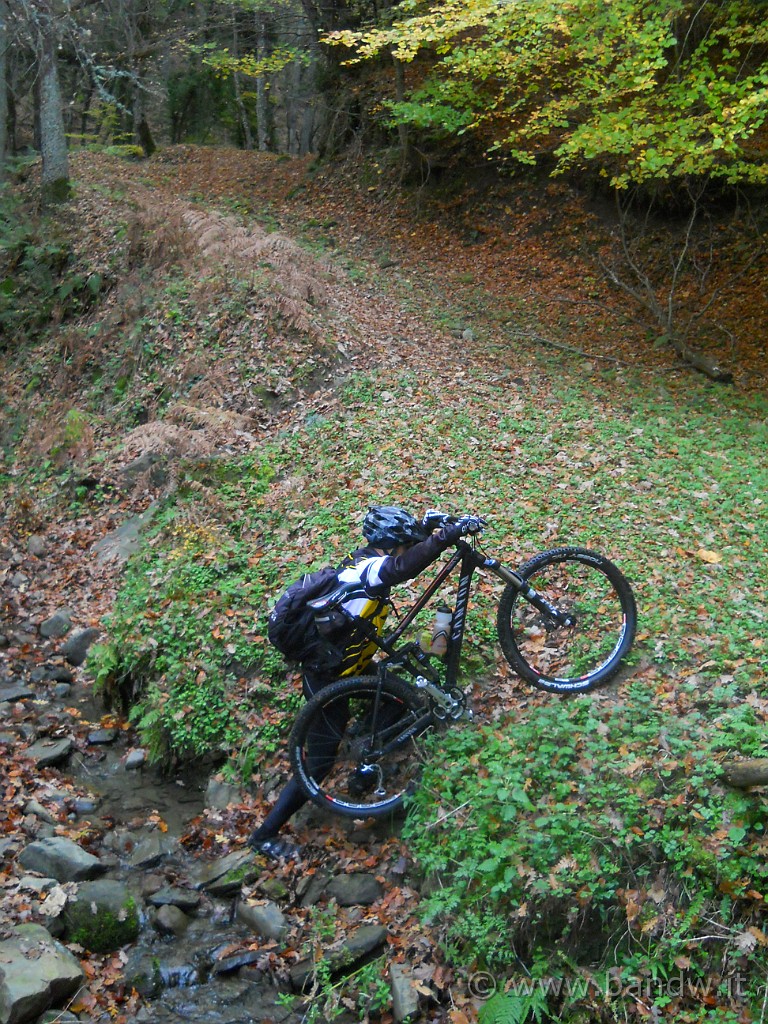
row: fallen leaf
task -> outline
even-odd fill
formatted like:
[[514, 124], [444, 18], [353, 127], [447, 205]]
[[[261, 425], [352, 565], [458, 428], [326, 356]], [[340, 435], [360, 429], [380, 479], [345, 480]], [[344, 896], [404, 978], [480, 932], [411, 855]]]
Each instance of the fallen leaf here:
[[696, 553], [699, 559], [705, 562], [713, 564], [721, 562], [723, 557], [721, 554], [713, 551], [701, 548]]

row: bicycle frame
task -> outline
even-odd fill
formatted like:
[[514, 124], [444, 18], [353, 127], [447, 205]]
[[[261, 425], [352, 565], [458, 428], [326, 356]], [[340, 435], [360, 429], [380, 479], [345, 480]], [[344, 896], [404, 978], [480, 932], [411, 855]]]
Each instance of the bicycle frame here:
[[[529, 586], [517, 573], [506, 568], [497, 559], [486, 557], [465, 541], [459, 540], [453, 555], [419, 596], [395, 628], [383, 638], [377, 635], [374, 628], [367, 622], [359, 624], [367, 636], [388, 656], [379, 663], [379, 671], [385, 671], [389, 667], [400, 667], [415, 676], [422, 675], [432, 683], [438, 683], [446, 690], [457, 685], [472, 578], [477, 569], [491, 570], [503, 583], [513, 585], [541, 610], [559, 621], [565, 622], [564, 617]], [[395, 646], [416, 618], [458, 566], [460, 569], [448, 648], [445, 663], [445, 677], [442, 682], [433, 665], [417, 643], [413, 642], [399, 649]], [[418, 669], [407, 663], [410, 656], [416, 660]]]
[[[513, 585], [531, 604], [557, 624], [567, 626], [574, 625], [575, 619], [561, 612], [539, 594], [518, 573], [503, 566], [498, 559], [485, 556], [464, 540], [458, 540], [456, 544], [456, 551], [420, 595], [394, 629], [384, 637], [379, 637], [371, 623], [365, 620], [353, 620], [357, 628], [388, 656], [379, 661], [377, 667], [380, 679], [389, 668], [407, 672], [422, 687], [426, 686], [438, 701], [444, 702], [444, 695], [457, 687], [460, 663], [472, 578], [476, 570], [485, 569], [491, 572], [504, 583]], [[456, 597], [443, 679], [428, 656], [415, 641], [398, 648], [395, 646], [414, 620], [458, 566], [460, 569]]]

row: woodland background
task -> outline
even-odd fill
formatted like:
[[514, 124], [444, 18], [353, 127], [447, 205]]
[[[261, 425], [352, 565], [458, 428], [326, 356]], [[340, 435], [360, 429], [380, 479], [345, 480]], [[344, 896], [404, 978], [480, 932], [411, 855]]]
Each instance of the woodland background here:
[[48, 0], [3, 0], [0, 10], [0, 159], [31, 148], [43, 154], [43, 190], [49, 199], [68, 191], [67, 147], [109, 142], [148, 157], [159, 143], [189, 141], [324, 158], [362, 146], [387, 145], [395, 133], [403, 181], [432, 182], [453, 165], [486, 159], [495, 170], [518, 166], [573, 179], [615, 205], [615, 253], [599, 260], [601, 270], [641, 314], [658, 339], [715, 378], [730, 372], [700, 352], [702, 342], [725, 341], [729, 329], [716, 314], [720, 296], [763, 255], [768, 30], [761, 0], [707, 2], [537, 3], [530, 5], [484, 0], [436, 5], [316, 4], [308, 0], [238, 0], [224, 4], [130, 0], [57, 4]]

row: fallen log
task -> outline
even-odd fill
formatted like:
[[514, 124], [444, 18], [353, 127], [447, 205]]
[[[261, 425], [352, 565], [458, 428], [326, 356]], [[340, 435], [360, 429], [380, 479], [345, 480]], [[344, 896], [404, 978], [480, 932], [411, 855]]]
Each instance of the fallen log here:
[[734, 379], [731, 371], [723, 367], [715, 360], [692, 348], [686, 343], [680, 339], [672, 337], [668, 340], [675, 352], [688, 364], [714, 381], [729, 383]]
[[737, 788], [748, 788], [753, 786], [768, 785], [768, 758], [757, 758], [748, 760], [723, 763], [723, 778], [730, 785]]

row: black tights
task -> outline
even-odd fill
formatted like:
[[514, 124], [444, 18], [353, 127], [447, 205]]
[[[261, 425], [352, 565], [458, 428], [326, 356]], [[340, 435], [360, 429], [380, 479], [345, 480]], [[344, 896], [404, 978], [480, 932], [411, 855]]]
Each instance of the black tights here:
[[[307, 764], [312, 777], [319, 781], [326, 776], [333, 766], [341, 739], [347, 722], [346, 702], [337, 702], [333, 707], [325, 712], [323, 722], [309, 731], [307, 738]], [[273, 837], [306, 802], [308, 797], [292, 777], [283, 788], [274, 806], [260, 826], [252, 833], [251, 840], [257, 841]], [[308, 700], [324, 687], [335, 681], [335, 677], [329, 677], [305, 671], [303, 679], [303, 696]]]

